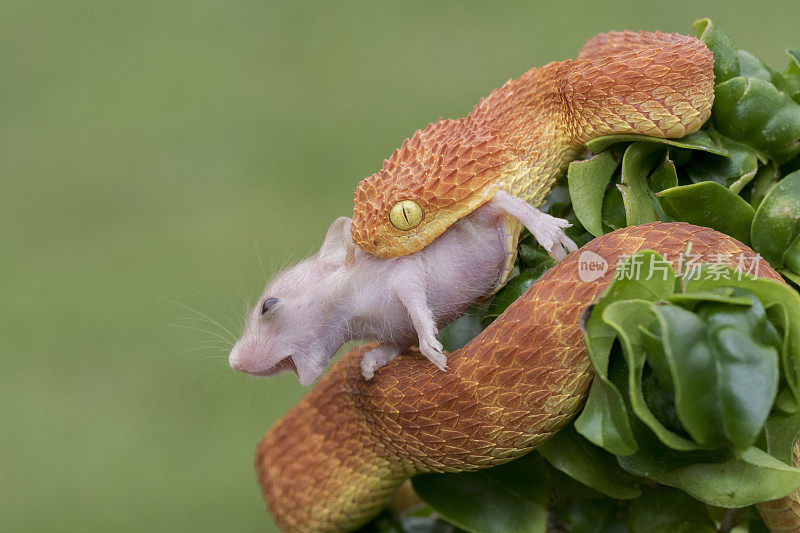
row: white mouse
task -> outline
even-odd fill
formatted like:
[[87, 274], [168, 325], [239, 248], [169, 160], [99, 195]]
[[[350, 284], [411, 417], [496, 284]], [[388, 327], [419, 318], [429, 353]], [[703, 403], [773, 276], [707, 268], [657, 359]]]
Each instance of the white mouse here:
[[361, 364], [363, 376], [370, 380], [376, 371], [414, 344], [438, 368], [446, 371], [446, 357], [436, 337], [439, 328], [462, 315], [471, 305], [489, 296], [496, 287], [506, 262], [508, 241], [504, 224], [505, 215], [515, 216], [558, 261], [577, 247], [562, 231], [569, 223], [541, 212], [525, 202], [500, 190], [493, 199], [453, 225], [426, 247], [410, 255], [393, 258], [382, 258], [363, 251], [354, 244], [350, 236], [351, 218], [340, 217], [331, 225], [318, 253], [279, 273], [267, 286], [247, 320], [244, 332], [230, 353], [229, 364], [234, 369], [258, 376], [270, 376], [293, 369], [302, 385], [310, 385], [321, 375], [339, 348], [348, 341], [360, 339], [378, 340], [381, 344], [364, 355]]

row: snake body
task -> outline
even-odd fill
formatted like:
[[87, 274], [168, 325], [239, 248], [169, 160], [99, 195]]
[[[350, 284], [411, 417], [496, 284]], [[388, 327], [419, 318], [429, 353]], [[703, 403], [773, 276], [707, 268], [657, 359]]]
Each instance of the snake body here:
[[[359, 361], [371, 345], [361, 346], [344, 355], [314, 389], [268, 431], [257, 447], [256, 466], [263, 495], [277, 524], [285, 531], [349, 531], [367, 522], [406, 479], [420, 473], [474, 470], [504, 463], [533, 449], [564, 426], [582, 406], [593, 375], [577, 318], [611, 280], [612, 270], [596, 281], [582, 282], [577, 275], [577, 252], [551, 269], [475, 339], [448, 357], [449, 370], [443, 373], [417, 354], [402, 355], [367, 381], [362, 377]], [[501, 188], [538, 206], [568, 162], [577, 156], [587, 140], [606, 134], [637, 133], [660, 137], [679, 137], [698, 129], [710, 114], [713, 97], [713, 60], [707, 47], [695, 39], [678, 34], [614, 32], [591, 38], [575, 60], [563, 61], [532, 70], [491, 93], [464, 119], [439, 121], [414, 134], [384, 164], [380, 171], [361, 182], [357, 188], [351, 236], [366, 251], [388, 258], [412, 253], [426, 246], [453, 223], [478, 208]], [[701, 258], [727, 259], [733, 267], [738, 253], [754, 254], [747, 246], [712, 230], [683, 224], [653, 224], [622, 229], [599, 238], [583, 247], [615, 264], [620, 255], [651, 248], [672, 259], [690, 243]], [[762, 512], [773, 528], [799, 521], [795, 494], [764, 506]], [[408, 231], [390, 224], [390, 209], [402, 200], [412, 200], [422, 208], [422, 222]], [[511, 266], [519, 227], [509, 219], [506, 233], [510, 250], [507, 267]], [[760, 276], [781, 279], [772, 269], [762, 268]]]
[[[417, 132], [385, 161], [381, 170], [361, 181], [356, 190], [351, 232], [354, 242], [368, 252], [387, 258], [417, 252], [445, 231], [449, 226], [490, 200], [500, 188], [536, 206], [541, 204], [568, 163], [580, 154], [586, 141], [608, 134], [639, 134], [660, 137], [679, 137], [698, 130], [710, 115], [713, 99], [713, 58], [705, 44], [685, 35], [627, 31], [601, 34], [589, 40], [575, 58], [532, 69], [484, 97], [465, 119], [440, 120]], [[398, 202], [412, 200], [421, 207], [422, 220], [415, 228], [400, 230], [391, 223], [390, 211]], [[502, 284], [513, 265], [520, 225], [510, 217], [506, 222], [508, 258]]]

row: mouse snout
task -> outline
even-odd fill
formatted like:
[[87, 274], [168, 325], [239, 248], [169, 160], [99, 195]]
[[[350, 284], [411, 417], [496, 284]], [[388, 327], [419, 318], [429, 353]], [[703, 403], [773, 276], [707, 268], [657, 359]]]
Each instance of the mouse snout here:
[[231, 351], [228, 358], [229, 366], [233, 369], [241, 372], [252, 373], [257, 372], [260, 368], [264, 366], [264, 357], [258, 356], [253, 347], [243, 340], [239, 340], [234, 346]]
[[229, 366], [234, 370], [260, 377], [271, 376], [281, 373], [288, 370], [293, 370], [294, 366], [290, 358], [284, 358], [274, 355], [266, 355], [263, 348], [253, 346], [244, 340], [241, 340], [235, 344], [228, 357]]
[[243, 372], [247, 372], [246, 366], [240, 359], [229, 356], [229, 366], [233, 369], [237, 371]]
[[239, 371], [245, 372], [245, 366], [242, 360], [240, 346], [238, 341], [231, 350], [228, 358], [229, 366], [233, 369]]

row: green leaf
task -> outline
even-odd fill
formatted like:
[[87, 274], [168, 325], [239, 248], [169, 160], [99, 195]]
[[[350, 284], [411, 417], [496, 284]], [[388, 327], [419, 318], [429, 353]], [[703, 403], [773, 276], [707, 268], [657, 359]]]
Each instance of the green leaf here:
[[627, 257], [616, 266], [614, 277], [592, 307], [588, 317], [582, 325], [587, 345], [595, 371], [606, 376], [611, 348], [616, 336], [614, 329], [603, 321], [602, 315], [606, 308], [617, 300], [630, 300], [634, 299], [652, 301], [664, 300], [673, 294], [676, 280], [676, 275], [669, 262], [659, 254], [651, 250], [642, 250]]
[[609, 188], [603, 200], [602, 213], [602, 220], [604, 227], [612, 231], [621, 228], [626, 227], [626, 216], [624, 203], [620, 192], [617, 185], [613, 187]]
[[[721, 380], [720, 395], [723, 418], [727, 423], [726, 432], [731, 442], [742, 447], [753, 442], [766, 421], [777, 393], [779, 376], [779, 354], [782, 347], [782, 339], [773, 324], [768, 319], [766, 310], [756, 296], [742, 288], [735, 288], [734, 295], [745, 296], [751, 300], [751, 306], [733, 305], [729, 302], [706, 302], [694, 308], [698, 317], [705, 323], [711, 346], [720, 357], [717, 361], [717, 371]], [[743, 393], [744, 386], [753, 389], [748, 393]]]
[[768, 191], [781, 177], [777, 163], [771, 161], [769, 164], [763, 165], [758, 169], [756, 176], [753, 181], [750, 193], [750, 204], [756, 209], [759, 207], [761, 202]]
[[800, 287], [800, 275], [790, 271], [786, 270], [779, 270], [780, 274], [793, 283], [798, 287]]
[[647, 477], [659, 483], [682, 489], [695, 498], [708, 504], [724, 507], [741, 507], [768, 500], [780, 498], [800, 487], [800, 470], [789, 466], [755, 447], [743, 451], [740, 459], [730, 458], [720, 461], [704, 462], [701, 458], [688, 459], [682, 464], [669, 454], [666, 447], [643, 446], [641, 451], [635, 455], [617, 458], [621, 466], [633, 474]]
[[605, 151], [600, 154], [585, 160], [570, 163], [567, 176], [574, 211], [584, 228], [595, 236], [603, 235], [602, 220], [602, 208], [605, 191], [619, 163], [611, 151]]
[[738, 50], [737, 54], [740, 68], [739, 76], [740, 75], [745, 78], [757, 78], [772, 82], [773, 78], [771, 70], [759, 59], [751, 53], [744, 50]]
[[755, 150], [744, 144], [719, 136], [720, 140], [728, 151], [729, 157], [721, 157], [714, 154], [699, 152], [695, 154], [688, 169], [689, 178], [695, 183], [706, 181], [714, 181], [738, 194], [744, 186], [754, 178], [758, 169], [758, 159]]
[[777, 334], [767, 320], [765, 310], [755, 296], [750, 296], [754, 304], [748, 307], [713, 302], [703, 304], [693, 313], [673, 305], [662, 305], [655, 308], [665, 352], [675, 387], [675, 406], [682, 425], [698, 444], [724, 448], [728, 442], [740, 450], [752, 445], [766, 421], [777, 393], [779, 373], [778, 366]]
[[787, 248], [783, 255], [782, 259], [785, 266], [791, 271], [796, 273], [800, 273], [800, 235], [798, 235]]
[[[578, 432], [591, 442], [613, 454], [620, 455], [628, 455], [636, 452], [638, 447], [632, 432], [624, 400], [618, 389], [611, 382], [607, 376], [596, 376], [591, 386], [585, 407], [575, 422], [575, 427]], [[617, 365], [620, 370], [624, 372], [622, 365]]]
[[621, 512], [619, 503], [611, 498], [595, 500], [587, 500], [568, 505], [555, 506], [553, 512], [569, 526], [569, 533], [629, 533], [627, 528], [620, 518]]
[[780, 268], [784, 267], [783, 256], [784, 252], [800, 233], [800, 170], [785, 177], [770, 190], [761, 202], [752, 221], [751, 232], [752, 243], [755, 250], [760, 254], [775, 268]]
[[715, 127], [721, 134], [766, 152], [779, 151], [800, 137], [800, 106], [768, 81], [756, 78], [735, 77], [715, 86], [715, 97], [712, 112]]
[[[769, 279], [756, 279], [746, 276], [734, 276], [729, 279], [736, 279], [736, 287], [752, 292], [770, 313], [770, 318], [783, 332], [783, 350], [781, 355], [782, 378], [790, 389], [779, 392], [779, 400], [783, 397], [780, 408], [788, 412], [795, 412], [798, 408], [798, 398], [800, 394], [800, 377], [797, 372], [800, 367], [800, 295], [785, 284]], [[701, 275], [688, 281], [687, 286], [687, 291], [699, 291], [710, 290], [717, 287], [731, 285], [730, 281]], [[757, 268], [759, 263], [754, 263]], [[793, 398], [790, 403], [789, 397]]]
[[625, 151], [622, 162], [622, 183], [618, 186], [622, 195], [628, 225], [637, 225], [657, 221], [658, 219], [651, 201], [647, 178], [656, 165], [663, 148], [654, 143], [637, 142], [630, 145]]
[[518, 253], [520, 262], [520, 270], [531, 270], [537, 278], [547, 270], [556, 264], [552, 257], [539, 246], [530, 235], [530, 238], [520, 242], [518, 249]]
[[758, 78], [770, 82], [779, 90], [790, 96], [800, 87], [791, 74], [787, 75], [778, 72], [771, 68], [762, 61], [749, 52], [739, 49], [738, 54], [740, 62], [740, 73], [743, 78]]
[[727, 155], [726, 150], [717, 142], [712, 138], [706, 130], [700, 130], [678, 139], [668, 139], [632, 134], [624, 134], [603, 136], [589, 141], [586, 144], [587, 149], [594, 154], [599, 154], [614, 144], [624, 142], [645, 142], [662, 144], [679, 148], [704, 151], [723, 156]]
[[753, 303], [750, 298], [745, 296], [735, 296], [736, 291], [734, 287], [718, 287], [708, 291], [692, 292], [676, 293], [668, 298], [668, 302], [681, 304], [686, 308], [691, 310], [695, 304], [702, 302], [713, 302], [724, 303], [736, 306], [749, 306]]
[[786, 50], [787, 54], [790, 58], [790, 62], [782, 75], [784, 82], [784, 87], [779, 87], [785, 92], [793, 96], [796, 102], [797, 100], [796, 92], [800, 89], [800, 51], [796, 50]]
[[753, 220], [754, 210], [749, 204], [737, 195], [715, 181], [707, 181], [689, 185], [675, 187], [659, 192], [656, 196], [664, 212], [675, 221], [684, 221], [692, 224], [709, 227], [731, 236], [747, 244], [750, 239], [750, 228]]
[[670, 159], [668, 150], [665, 153], [664, 160], [651, 172], [649, 179], [649, 187], [654, 192], [658, 192], [678, 185], [678, 180], [677, 171], [674, 163]]
[[800, 432], [800, 412], [792, 414], [774, 413], [768, 419], [764, 429], [767, 447], [767, 452], [772, 456], [782, 461], [789, 466], [793, 466], [793, 452], [794, 446]]
[[538, 277], [533, 271], [524, 271], [512, 278], [495, 296], [490, 304], [483, 322], [489, 321], [490, 322], [496, 318], [505, 311], [507, 307], [526, 292]]
[[769, 154], [777, 163], [782, 165], [793, 160], [800, 152], [800, 141], [796, 140], [783, 146], [769, 150]]
[[628, 512], [628, 518], [627, 523], [632, 533], [715, 533], [717, 530], [714, 523], [709, 517], [704, 504], [692, 498], [682, 491], [664, 486], [644, 489], [641, 497], [631, 502]]
[[694, 450], [700, 448], [697, 444], [669, 430], [656, 418], [647, 405], [643, 391], [642, 375], [645, 363], [645, 351], [643, 336], [645, 328], [656, 320], [652, 302], [641, 300], [619, 300], [608, 305], [602, 314], [603, 321], [614, 328], [620, 341], [628, 370], [628, 387], [630, 405], [634, 414], [651, 429], [662, 442], [673, 449], [684, 450]]
[[471, 308], [468, 312], [439, 331], [437, 338], [448, 352], [452, 352], [459, 349], [465, 345], [482, 331], [482, 327], [481, 322], [485, 313], [481, 310], [477, 308]]
[[455, 474], [423, 474], [412, 479], [413, 488], [419, 497], [450, 522], [469, 532], [476, 533], [545, 533], [547, 524], [548, 492], [548, 482], [546, 466], [538, 454], [532, 453], [510, 463], [475, 472], [463, 472]]
[[[648, 367], [642, 383], [642, 392], [647, 406], [658, 421], [668, 430], [677, 435], [688, 439], [688, 435], [682, 426], [675, 410], [673, 388], [671, 384], [662, 384], [657, 374]], [[648, 341], [654, 338], [649, 333], [643, 333], [643, 340]], [[669, 446], [668, 442], [654, 430], [654, 432], [661, 442]], [[652, 360], [648, 352], [648, 365]], [[674, 445], [669, 447], [677, 449]]]
[[669, 264], [656, 252], [645, 250], [631, 255], [617, 265], [614, 278], [593, 307], [588, 317], [582, 325], [590, 359], [596, 373], [585, 407], [575, 422], [576, 430], [594, 444], [614, 454], [623, 455], [634, 453], [637, 447], [632, 433], [624, 400], [618, 389], [609, 378], [612, 370], [626, 375], [625, 365], [619, 363], [609, 368], [611, 350], [616, 334], [613, 328], [602, 320], [602, 316], [606, 307], [615, 301], [633, 298], [656, 301], [665, 298], [674, 291], [676, 277]]
[[[741, 453], [739, 459], [719, 451], [675, 451], [662, 444], [648, 428], [636, 419], [632, 419], [632, 426], [639, 449], [635, 454], [617, 457], [620, 466], [632, 474], [684, 490], [692, 496], [708, 504], [723, 507], [741, 507], [786, 495], [800, 485], [800, 470], [788, 466], [759, 449], [751, 447]], [[615, 381], [624, 390], [626, 386], [625, 382]]]
[[716, 26], [709, 18], [696, 20], [693, 24], [693, 28], [701, 41], [703, 41], [713, 54], [714, 62], [714, 71], [716, 83], [721, 83], [728, 79], [739, 75], [739, 61], [736, 46], [728, 36], [718, 29]]
[[633, 484], [633, 478], [620, 468], [615, 458], [607, 452], [595, 446], [578, 434], [573, 425], [569, 425], [536, 449], [551, 465], [584, 484], [595, 489], [604, 494], [619, 499], [629, 499], [638, 497], [640, 493], [639, 489]]
[[[603, 494], [592, 488], [578, 481], [567, 474], [559, 470], [548, 463], [548, 473], [550, 481], [551, 511], [553, 506], [577, 501], [604, 498]], [[630, 475], [625, 471], [626, 476]]]
[[800, 76], [800, 50], [788, 49], [787, 48], [786, 53], [791, 58], [790, 64], [787, 68], [786, 73], [789, 74], [795, 74]]

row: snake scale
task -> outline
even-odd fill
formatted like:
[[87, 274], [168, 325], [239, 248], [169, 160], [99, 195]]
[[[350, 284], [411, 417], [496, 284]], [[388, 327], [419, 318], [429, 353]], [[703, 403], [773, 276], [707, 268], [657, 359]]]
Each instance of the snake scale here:
[[[582, 407], [593, 375], [577, 319], [610, 282], [613, 268], [599, 279], [584, 283], [577, 275], [578, 252], [572, 254], [547, 272], [483, 332], [461, 349], [448, 355], [449, 370], [443, 373], [417, 354], [403, 355], [366, 381], [358, 362], [371, 345], [359, 346], [343, 356], [308, 394], [267, 432], [256, 449], [256, 467], [263, 496], [276, 523], [285, 531], [318, 532], [350, 531], [367, 522], [406, 479], [420, 473], [475, 470], [501, 464], [527, 453], [563, 427]], [[353, 240], [366, 251], [385, 257], [405, 255], [423, 248], [455, 222], [488, 201], [501, 188], [536, 205], [541, 204], [569, 161], [577, 157], [586, 141], [606, 134], [634, 133], [660, 137], [679, 137], [697, 130], [709, 116], [713, 99], [713, 59], [702, 42], [684, 35], [625, 31], [602, 34], [588, 41], [576, 59], [552, 63], [512, 80], [480, 102], [465, 119], [439, 121], [414, 134], [384, 164], [382, 170], [360, 182], [356, 192], [352, 231]], [[755, 254], [740, 242], [709, 229], [683, 224], [653, 224], [622, 229], [593, 240], [580, 251], [593, 251], [613, 265], [621, 255], [648, 248], [674, 258], [690, 243], [700, 257], [728, 258], [733, 267], [738, 253]], [[796, 493], [759, 507], [772, 531], [800, 531], [800, 497]], [[422, 207], [421, 221], [411, 229], [401, 230], [390, 222], [390, 209], [406, 199]], [[514, 246], [520, 230], [509, 220], [508, 238]], [[761, 269], [760, 276], [782, 279], [769, 267]]]

